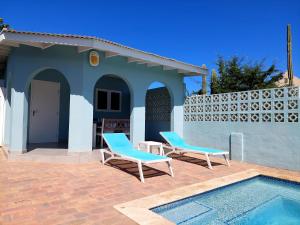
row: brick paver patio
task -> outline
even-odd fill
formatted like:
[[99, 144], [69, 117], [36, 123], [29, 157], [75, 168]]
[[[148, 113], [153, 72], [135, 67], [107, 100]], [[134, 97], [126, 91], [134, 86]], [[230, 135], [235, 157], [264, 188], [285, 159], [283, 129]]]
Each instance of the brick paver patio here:
[[[155, 169], [144, 167], [145, 177], [145, 184], [141, 183], [138, 178], [138, 172], [136, 164], [124, 161], [114, 161], [111, 166], [104, 166], [99, 163], [92, 163], [76, 165], [26, 162], [22, 161], [18, 162], [7, 161], [4, 156], [0, 153], [0, 224], [17, 224], [19, 225], [34, 224], [118, 224], [123, 225], [135, 223], [114, 209], [114, 205], [135, 199], [210, 179], [227, 175], [252, 168], [257, 168], [258, 166], [243, 163], [231, 162], [232, 166], [229, 168], [222, 164], [214, 164], [214, 170], [207, 169], [205, 161], [199, 156], [192, 155], [181, 157], [174, 155], [173, 165], [175, 178], [172, 178], [167, 174], [168, 170], [166, 165], [155, 165]], [[296, 172], [282, 171], [283, 173], [296, 174]], [[224, 162], [217, 159], [213, 159], [214, 162]]]

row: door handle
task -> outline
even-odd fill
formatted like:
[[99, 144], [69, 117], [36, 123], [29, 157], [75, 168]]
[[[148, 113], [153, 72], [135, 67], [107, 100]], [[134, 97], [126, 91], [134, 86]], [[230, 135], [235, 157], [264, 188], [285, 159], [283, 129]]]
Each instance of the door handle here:
[[37, 110], [33, 110], [32, 113], [33, 118], [37, 112]]

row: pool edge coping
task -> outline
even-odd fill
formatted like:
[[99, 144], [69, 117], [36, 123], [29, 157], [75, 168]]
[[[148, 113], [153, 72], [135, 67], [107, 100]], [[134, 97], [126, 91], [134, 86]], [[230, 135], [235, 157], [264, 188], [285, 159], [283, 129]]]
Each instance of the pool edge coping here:
[[296, 176], [284, 174], [279, 171], [269, 171], [261, 169], [250, 169], [248, 170], [221, 177], [215, 178], [205, 181], [177, 188], [157, 194], [152, 195], [137, 199], [127, 202], [115, 205], [114, 208], [137, 223], [143, 225], [164, 225], [162, 224], [170, 225], [174, 223], [155, 213], [150, 210], [152, 208], [172, 202], [209, 191], [218, 188], [251, 178], [256, 176], [263, 175], [286, 180], [300, 182], [300, 176]]

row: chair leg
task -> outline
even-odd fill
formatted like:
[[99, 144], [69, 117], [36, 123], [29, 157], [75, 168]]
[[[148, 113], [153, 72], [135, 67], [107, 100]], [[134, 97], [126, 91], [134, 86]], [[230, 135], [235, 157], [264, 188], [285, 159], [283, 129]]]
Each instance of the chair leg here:
[[138, 162], [138, 168], [141, 182], [144, 183], [144, 178], [143, 174], [142, 163], [140, 162]]
[[213, 169], [211, 165], [211, 164], [208, 154], [205, 154], [207, 162], [209, 169]]
[[225, 153], [223, 156], [225, 160], [228, 167], [230, 166], [229, 160], [227, 159]]
[[105, 160], [104, 151], [100, 150], [101, 160], [101, 161], [103, 165], [105, 164]]
[[103, 147], [103, 137], [101, 133], [100, 146], [102, 149]]
[[149, 154], [151, 149], [150, 146], [151, 145], [148, 145], [146, 146], [146, 150]]
[[162, 144], [161, 144], [159, 148], [160, 154], [161, 156], [165, 155], [164, 150]]
[[172, 170], [171, 162], [169, 161], [167, 161], [167, 165], [168, 165], [171, 176], [172, 177], [174, 177], [173, 168]]

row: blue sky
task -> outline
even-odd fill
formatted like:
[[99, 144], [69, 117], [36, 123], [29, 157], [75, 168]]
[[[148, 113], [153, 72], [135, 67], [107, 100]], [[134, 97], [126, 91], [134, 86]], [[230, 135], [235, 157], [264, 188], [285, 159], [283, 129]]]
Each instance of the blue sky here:
[[[281, 71], [286, 69], [286, 25], [291, 22], [293, 39], [293, 60], [295, 74], [300, 75], [300, 0], [211, 0], [203, 1], [173, 0], [167, 1], [159, 0], [144, 1], [140, 0], [132, 1], [99, 0], [95, 1], [59, 1], [55, 0], [43, 1], [20, 1], [10, 0], [1, 2], [1, 17], [15, 29], [21, 30], [89, 35], [101, 37], [143, 50], [156, 53], [165, 56], [198, 65], [206, 64], [209, 69], [216, 68], [215, 62], [219, 54], [227, 58], [234, 55], [241, 56], [248, 60], [254, 61], [265, 59], [267, 65], [275, 63]], [[188, 90], [200, 89], [199, 78], [186, 79]]]

